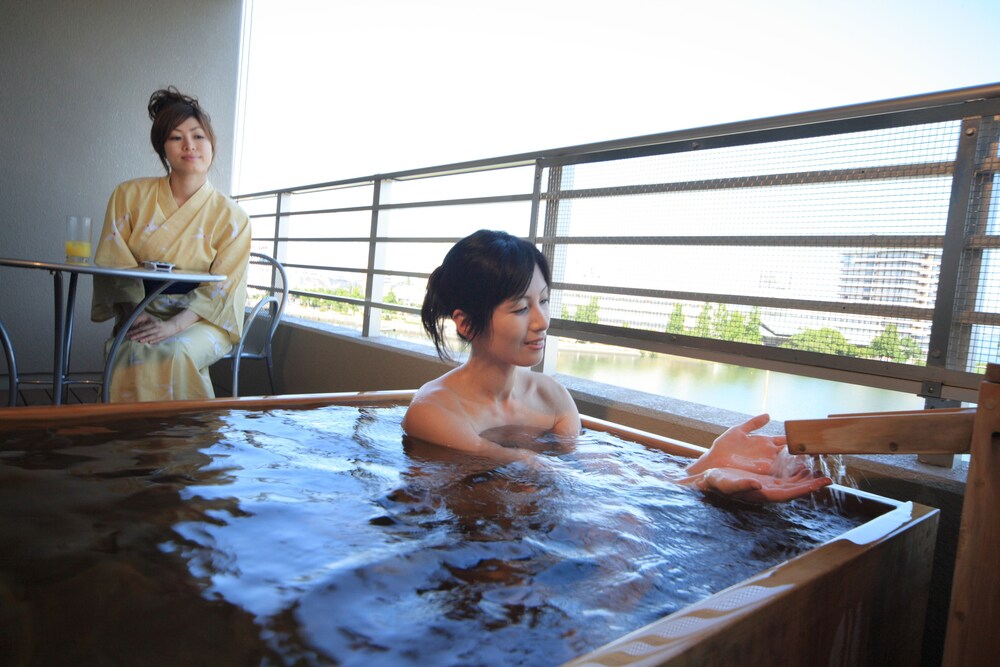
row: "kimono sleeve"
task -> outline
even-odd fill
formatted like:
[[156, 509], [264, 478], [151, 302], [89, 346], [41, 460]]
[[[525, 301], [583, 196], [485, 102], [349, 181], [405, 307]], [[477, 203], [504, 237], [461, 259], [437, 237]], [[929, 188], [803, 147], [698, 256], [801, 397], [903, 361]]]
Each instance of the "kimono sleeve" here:
[[234, 344], [242, 337], [246, 300], [246, 289], [251, 237], [251, 227], [247, 215], [234, 203], [226, 207], [226, 214], [217, 219], [212, 234], [215, 253], [209, 272], [228, 276], [224, 281], [216, 283], [204, 283], [192, 292], [188, 309], [196, 313], [204, 319], [225, 330]]
[[[96, 265], [118, 268], [133, 268], [139, 265], [128, 246], [135, 222], [127, 204], [125, 189], [122, 185], [118, 185], [110, 197], [94, 260]], [[92, 321], [99, 322], [105, 321], [115, 316], [115, 303], [122, 303], [134, 305], [142, 301], [145, 292], [140, 280], [94, 275], [91, 315]]]

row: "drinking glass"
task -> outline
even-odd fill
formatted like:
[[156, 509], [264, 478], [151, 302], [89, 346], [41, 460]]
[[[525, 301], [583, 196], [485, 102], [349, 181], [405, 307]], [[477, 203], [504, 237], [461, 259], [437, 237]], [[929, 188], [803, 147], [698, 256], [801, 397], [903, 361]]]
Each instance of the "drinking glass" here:
[[85, 264], [89, 263], [91, 254], [91, 219], [88, 217], [71, 215], [67, 217], [67, 224], [65, 245], [66, 259], [67, 263]]

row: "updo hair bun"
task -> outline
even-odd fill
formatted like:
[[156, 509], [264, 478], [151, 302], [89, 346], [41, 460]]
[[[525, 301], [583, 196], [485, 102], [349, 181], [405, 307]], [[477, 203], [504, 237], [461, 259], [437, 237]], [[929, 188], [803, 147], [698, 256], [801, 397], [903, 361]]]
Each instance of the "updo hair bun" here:
[[193, 97], [180, 93], [177, 88], [172, 85], [164, 89], [160, 89], [156, 91], [151, 95], [148, 106], [148, 112], [151, 120], [155, 120], [156, 116], [165, 108], [180, 104], [189, 107], [194, 113], [196, 117], [202, 117], [206, 115], [201, 108], [197, 99]]
[[151, 119], [150, 138], [151, 144], [167, 174], [172, 170], [166, 155], [165, 145], [172, 132], [183, 123], [193, 118], [200, 126], [211, 145], [213, 161], [216, 153], [216, 137], [209, 116], [201, 107], [197, 99], [181, 93], [173, 85], [154, 92], [150, 97], [147, 109]]

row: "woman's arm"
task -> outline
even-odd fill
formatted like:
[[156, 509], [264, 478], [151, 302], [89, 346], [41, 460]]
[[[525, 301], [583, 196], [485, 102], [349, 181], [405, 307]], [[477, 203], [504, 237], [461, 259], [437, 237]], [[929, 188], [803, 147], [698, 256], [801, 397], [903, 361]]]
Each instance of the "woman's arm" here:
[[223, 282], [202, 283], [191, 292], [188, 308], [202, 318], [226, 331], [234, 345], [242, 337], [246, 302], [246, 289], [249, 259], [251, 248], [251, 228], [248, 218], [244, 212], [219, 193], [215, 193], [213, 201], [206, 215], [211, 214], [210, 231], [205, 232], [211, 236], [210, 248], [206, 249], [206, 256], [211, 256], [209, 272], [216, 275], [227, 275]]
[[[116, 187], [109, 198], [105, 218], [94, 255], [94, 263], [99, 266], [122, 268], [132, 268], [139, 265], [128, 246], [134, 222], [126, 192], [129, 188], [122, 184]], [[103, 322], [115, 316], [117, 326], [145, 296], [141, 280], [94, 275], [91, 314], [92, 321]]]

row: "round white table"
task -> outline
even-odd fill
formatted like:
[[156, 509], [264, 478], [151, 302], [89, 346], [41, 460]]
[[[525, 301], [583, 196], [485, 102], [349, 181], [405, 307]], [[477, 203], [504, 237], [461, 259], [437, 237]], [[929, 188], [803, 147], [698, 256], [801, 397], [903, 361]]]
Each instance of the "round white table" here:
[[[140, 302], [118, 330], [108, 354], [103, 372], [102, 401], [106, 403], [109, 399], [111, 372], [116, 354], [131, 324], [154, 298], [174, 284], [179, 282], [194, 283], [219, 282], [226, 279], [225, 275], [176, 271], [158, 271], [142, 268], [114, 268], [98, 266], [93, 264], [76, 264], [4, 258], [0, 258], [0, 266], [50, 271], [53, 277], [55, 329], [52, 380], [54, 405], [62, 404], [63, 388], [69, 374], [69, 358], [71, 345], [77, 283], [79, 275], [83, 274], [131, 278], [150, 281], [163, 281], [155, 288], [148, 291], [144, 299]], [[12, 349], [8, 355], [10, 372], [16, 375], [16, 365]], [[63, 295], [63, 274], [69, 274], [69, 285], [67, 295]], [[5, 352], [8, 345], [5, 340]]]

